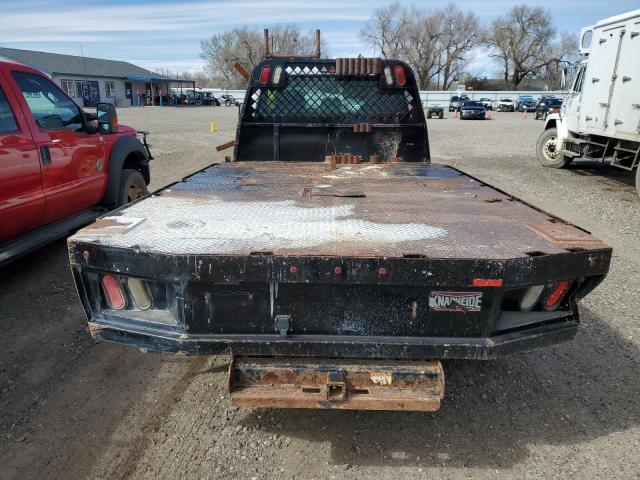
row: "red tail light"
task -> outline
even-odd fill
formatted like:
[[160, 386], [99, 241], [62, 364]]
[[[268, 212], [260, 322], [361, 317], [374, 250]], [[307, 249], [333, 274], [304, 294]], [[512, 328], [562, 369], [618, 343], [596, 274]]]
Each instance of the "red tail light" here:
[[401, 86], [404, 86], [406, 82], [406, 77], [404, 69], [402, 66], [396, 66], [395, 69], [395, 75], [397, 84]]
[[126, 302], [120, 283], [116, 277], [112, 275], [104, 275], [102, 278], [102, 286], [103, 286], [107, 301], [110, 307], [116, 310], [121, 310], [125, 308]]
[[268, 83], [270, 74], [271, 73], [271, 69], [269, 65], [265, 65], [262, 69], [260, 77], [260, 82], [262, 85], [266, 85]]
[[553, 310], [558, 307], [558, 306], [571, 286], [571, 282], [567, 280], [563, 280], [558, 282], [554, 284], [551, 291], [545, 300], [544, 305], [545, 310]]

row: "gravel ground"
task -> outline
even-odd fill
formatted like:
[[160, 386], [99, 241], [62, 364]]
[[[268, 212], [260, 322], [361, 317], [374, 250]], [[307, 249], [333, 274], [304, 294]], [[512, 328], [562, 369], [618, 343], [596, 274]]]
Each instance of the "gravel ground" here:
[[[68, 269], [64, 241], [57, 242], [1, 270], [0, 281], [0, 478], [149, 478], [239, 479], [412, 478], [464, 479], [640, 478], [639, 328], [640, 232], [640, 202], [634, 192], [632, 178], [612, 169], [582, 163], [562, 171], [543, 169], [535, 161], [534, 146], [543, 124], [515, 113], [502, 113], [485, 122], [464, 122], [451, 118], [429, 121], [433, 160], [453, 165], [497, 187], [592, 231], [615, 249], [610, 276], [581, 305], [583, 324], [575, 341], [491, 362], [446, 362], [447, 392], [442, 411], [431, 414], [375, 412], [240, 410], [231, 406], [225, 391], [227, 358], [188, 358], [139, 352], [122, 346], [94, 342], [89, 338]], [[154, 155], [152, 189], [170, 182], [223, 157], [213, 147], [234, 137], [237, 108], [121, 109], [120, 121], [151, 132]], [[208, 131], [212, 120], [220, 132]]]

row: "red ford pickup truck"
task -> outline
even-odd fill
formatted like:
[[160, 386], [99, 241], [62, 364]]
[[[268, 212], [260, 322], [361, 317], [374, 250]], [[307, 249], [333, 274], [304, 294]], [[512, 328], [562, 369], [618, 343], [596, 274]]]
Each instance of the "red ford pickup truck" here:
[[[150, 153], [145, 133], [117, 123], [115, 108], [110, 104], [98, 104], [96, 115], [86, 113], [44, 74], [32, 68], [12, 62], [0, 61], [0, 266], [90, 222], [109, 209], [122, 205], [145, 194], [150, 179], [149, 168]], [[142, 133], [142, 141], [138, 139], [138, 133]]]

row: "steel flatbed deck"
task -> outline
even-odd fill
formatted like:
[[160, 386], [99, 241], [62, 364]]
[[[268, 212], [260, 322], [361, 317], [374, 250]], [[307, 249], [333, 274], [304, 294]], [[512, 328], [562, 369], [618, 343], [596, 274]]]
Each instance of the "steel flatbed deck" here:
[[331, 171], [322, 163], [241, 162], [213, 165], [140, 201], [123, 208], [77, 233], [70, 241], [174, 255], [253, 255], [262, 254], [291, 256], [474, 259], [498, 260], [604, 249], [603, 243], [583, 230], [526, 204], [451, 167], [434, 164], [367, 164], [343, 165]]

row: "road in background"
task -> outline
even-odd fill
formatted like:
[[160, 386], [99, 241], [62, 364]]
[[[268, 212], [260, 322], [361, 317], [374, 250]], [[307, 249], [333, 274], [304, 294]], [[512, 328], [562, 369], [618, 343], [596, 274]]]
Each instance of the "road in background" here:
[[[391, 412], [240, 410], [231, 406], [226, 391], [226, 358], [190, 358], [144, 353], [121, 345], [93, 344], [69, 272], [64, 241], [56, 242], [0, 270], [0, 478], [195, 478], [227, 479], [424, 478], [453, 479], [472, 478], [637, 478], [640, 471], [640, 387], [640, 297], [637, 290], [640, 277], [640, 206], [631, 177], [611, 168], [580, 164], [563, 171], [541, 168], [535, 158], [535, 142], [544, 124], [517, 113], [494, 113], [491, 121], [429, 120], [433, 161], [449, 164], [591, 231], [615, 249], [610, 275], [581, 305], [583, 324], [575, 341], [491, 362], [446, 362], [447, 392], [442, 411], [432, 414]], [[153, 189], [174, 181], [214, 161], [221, 161], [225, 152], [215, 154], [215, 146], [235, 137], [236, 107], [120, 109], [120, 121], [151, 132]], [[209, 132], [212, 120], [219, 132]]]

